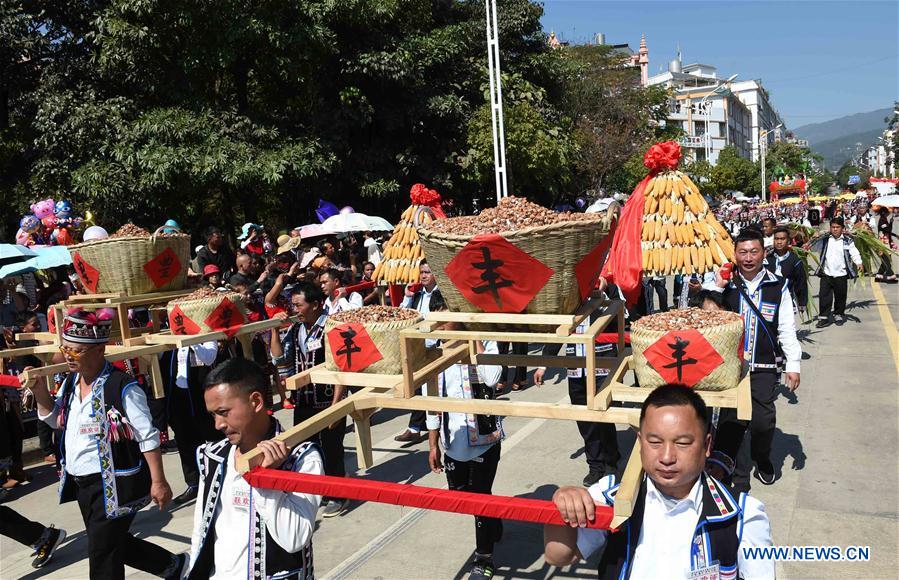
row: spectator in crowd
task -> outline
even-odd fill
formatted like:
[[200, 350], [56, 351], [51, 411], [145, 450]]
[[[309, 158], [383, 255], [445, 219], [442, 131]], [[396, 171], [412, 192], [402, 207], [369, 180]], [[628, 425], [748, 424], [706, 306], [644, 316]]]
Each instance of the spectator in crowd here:
[[210, 226], [206, 231], [206, 244], [199, 249], [197, 253], [197, 264], [199, 273], [205, 273], [205, 267], [210, 264], [218, 267], [219, 272], [223, 279], [228, 279], [233, 272], [235, 261], [235, 257], [233, 253], [226, 245], [224, 235], [218, 227]]

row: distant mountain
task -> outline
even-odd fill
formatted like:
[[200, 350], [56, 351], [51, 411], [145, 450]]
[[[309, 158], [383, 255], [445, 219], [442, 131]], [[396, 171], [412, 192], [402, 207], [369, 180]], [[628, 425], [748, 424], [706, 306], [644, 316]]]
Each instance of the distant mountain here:
[[829, 169], [836, 170], [847, 160], [851, 159], [855, 153], [857, 143], [861, 143], [863, 147], [871, 145], [887, 126], [883, 119], [893, 114], [891, 107], [878, 110], [850, 115], [820, 123], [804, 125], [793, 130], [795, 136], [808, 140], [812, 149], [823, 157]]

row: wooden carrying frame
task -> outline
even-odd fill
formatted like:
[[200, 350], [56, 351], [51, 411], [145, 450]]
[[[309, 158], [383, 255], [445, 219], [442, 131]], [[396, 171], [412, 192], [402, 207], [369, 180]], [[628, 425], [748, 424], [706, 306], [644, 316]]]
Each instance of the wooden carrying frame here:
[[[334, 422], [348, 416], [354, 419], [356, 434], [356, 454], [360, 468], [367, 469], [373, 465], [370, 418], [378, 409], [424, 410], [432, 413], [449, 412], [626, 424], [636, 429], [639, 425], [639, 407], [612, 406], [614, 402], [636, 403], [644, 400], [651, 390], [626, 386], [621, 382], [632, 362], [625, 349], [623, 302], [591, 298], [573, 315], [520, 315], [446, 312], [428, 313], [419, 327], [402, 331], [401, 336], [403, 350], [414, 340], [441, 339], [442, 345], [432, 351], [420, 368], [416, 368], [404, 357], [403, 375], [379, 375], [330, 371], [319, 365], [287, 378], [287, 389], [295, 390], [312, 383], [360, 387], [355, 393], [277, 436], [289, 447], [295, 446]], [[438, 396], [438, 375], [456, 363], [586, 369], [587, 405], [579, 405], [472, 399], [453, 399]], [[598, 336], [613, 320], [617, 320], [617, 357], [578, 356], [504, 355], [477, 353], [475, 343], [480, 340], [550, 344], [583, 344], [590, 353]], [[643, 475], [638, 440], [631, 453], [616, 496], [612, 526], [617, 527], [630, 516]], [[737, 408], [741, 419], [751, 410], [747, 376], [735, 390], [699, 393], [709, 405]], [[244, 473], [260, 463], [262, 453], [255, 448], [238, 459], [238, 469]], [[449, 321], [487, 326], [489, 330], [448, 330], [439, 328]], [[583, 334], [575, 334], [576, 328], [594, 313], [598, 315]], [[521, 325], [525, 328], [548, 327], [548, 332], [506, 330], [509, 325]], [[611, 373], [597, 386], [596, 368], [609, 368]], [[415, 395], [416, 388], [425, 384], [425, 395]], [[489, 331], [490, 326], [503, 328]]]

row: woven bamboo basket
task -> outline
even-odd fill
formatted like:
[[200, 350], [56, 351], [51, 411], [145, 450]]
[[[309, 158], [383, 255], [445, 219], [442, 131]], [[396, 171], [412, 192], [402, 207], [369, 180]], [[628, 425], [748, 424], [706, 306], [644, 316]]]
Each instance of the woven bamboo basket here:
[[172, 311], [176, 305], [180, 308], [184, 315], [197, 325], [200, 330], [196, 334], [216, 332], [217, 330], [209, 326], [205, 321], [219, 306], [225, 298], [231, 301], [236, 307], [239, 313], [239, 319], [229, 327], [245, 324], [248, 320], [247, 312], [242, 293], [220, 292], [215, 296], [207, 298], [188, 300], [183, 299], [170, 301], [167, 306], [168, 315], [171, 322]]
[[[572, 314], [582, 302], [575, 270], [578, 263], [609, 233], [613, 212], [609, 212], [601, 219], [590, 221], [564, 222], [500, 233], [502, 237], [554, 271], [549, 280], [528, 304], [524, 312], [530, 314]], [[469, 242], [474, 236], [452, 234], [430, 231], [426, 227], [418, 229], [430, 267], [444, 276], [440, 280], [440, 290], [450, 310], [460, 312], [483, 312], [480, 308], [470, 303], [451, 282], [444, 272], [448, 264]]]
[[[697, 329], [722, 358], [723, 362], [704, 378], [691, 387], [696, 390], [719, 391], [735, 388], [741, 379], [743, 363], [739, 354], [739, 344], [743, 334], [743, 320], [736, 321], [718, 326]], [[633, 367], [641, 387], [653, 388], [666, 384], [665, 380], [647, 361], [644, 351], [671, 331], [648, 330], [635, 323], [630, 335], [633, 355]]]
[[[110, 293], [121, 292], [131, 296], [150, 293], [180, 290], [185, 287], [190, 258], [190, 235], [178, 234], [162, 236], [158, 235], [162, 228], [158, 228], [150, 237], [133, 236], [110, 238], [68, 246], [72, 255], [79, 254], [83, 260], [92, 266], [99, 272], [96, 293]], [[158, 288], [143, 267], [158, 256], [168, 248], [172, 249], [180, 262], [180, 267], [174, 278]]]
[[[422, 321], [421, 315], [406, 320], [385, 322], [371, 322], [362, 324], [383, 358], [367, 367], [360, 372], [368, 374], [402, 374], [401, 344], [400, 331], [413, 327]], [[334, 361], [328, 336], [331, 330], [344, 323], [329, 317], [325, 324], [324, 330], [326, 339], [325, 358], [326, 369], [333, 371], [340, 371]], [[425, 352], [424, 341], [409, 341], [407, 355], [411, 360], [414, 369], [421, 366], [425, 360]]]

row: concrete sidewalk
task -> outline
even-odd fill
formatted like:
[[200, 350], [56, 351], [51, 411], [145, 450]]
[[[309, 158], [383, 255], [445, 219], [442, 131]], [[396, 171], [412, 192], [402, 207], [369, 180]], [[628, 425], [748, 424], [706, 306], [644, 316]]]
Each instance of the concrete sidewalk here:
[[[899, 319], [896, 286], [880, 286], [879, 297], [867, 278], [850, 288], [850, 322], [820, 330], [811, 325], [801, 326], [804, 352], [801, 386], [795, 397], [782, 396], [778, 404], [778, 430], [775, 437], [775, 464], [783, 475], [773, 486], [762, 486], [754, 479], [753, 494], [767, 505], [776, 545], [871, 546], [870, 563], [779, 563], [779, 578], [896, 578], [899, 533], [897, 514], [897, 394], [899, 366], [887, 336], [896, 337], [895, 321]], [[316, 573], [318, 578], [401, 579], [445, 579], [466, 577], [474, 546], [474, 522], [470, 517], [370, 503], [356, 506], [345, 516], [320, 522], [314, 541]], [[549, 498], [558, 485], [579, 483], [587, 471], [580, 437], [574, 423], [512, 417], [506, 421], [507, 433], [494, 491], [499, 494]], [[6, 504], [29, 518], [68, 529], [69, 537], [48, 568], [39, 572], [30, 568], [30, 550], [5, 538], [0, 539], [0, 578], [87, 578], [86, 541], [76, 505], [57, 505], [53, 470], [42, 465], [31, 469], [36, 481], [15, 491]], [[426, 445], [402, 446], [391, 439], [406, 425], [406, 415], [385, 410], [374, 416], [375, 466], [361, 477], [442, 487], [446, 478], [428, 472]], [[542, 560], [542, 531], [539, 526], [506, 521], [504, 538], [496, 551], [497, 578], [596, 578], [595, 562], [559, 570], [547, 566]], [[194, 506], [189, 506], [170, 513], [147, 508], [138, 517], [132, 530], [172, 550], [188, 549]], [[522, 400], [568, 402], [564, 381], [557, 372], [551, 384], [506, 396]], [[184, 488], [176, 455], [165, 456], [166, 471], [176, 494]], [[633, 433], [619, 430], [623, 466], [633, 441]], [[352, 432], [346, 438], [348, 471], [356, 470]], [[290, 425], [287, 412], [280, 412], [278, 417]], [[129, 577], [141, 578], [146, 576], [129, 569]]]

